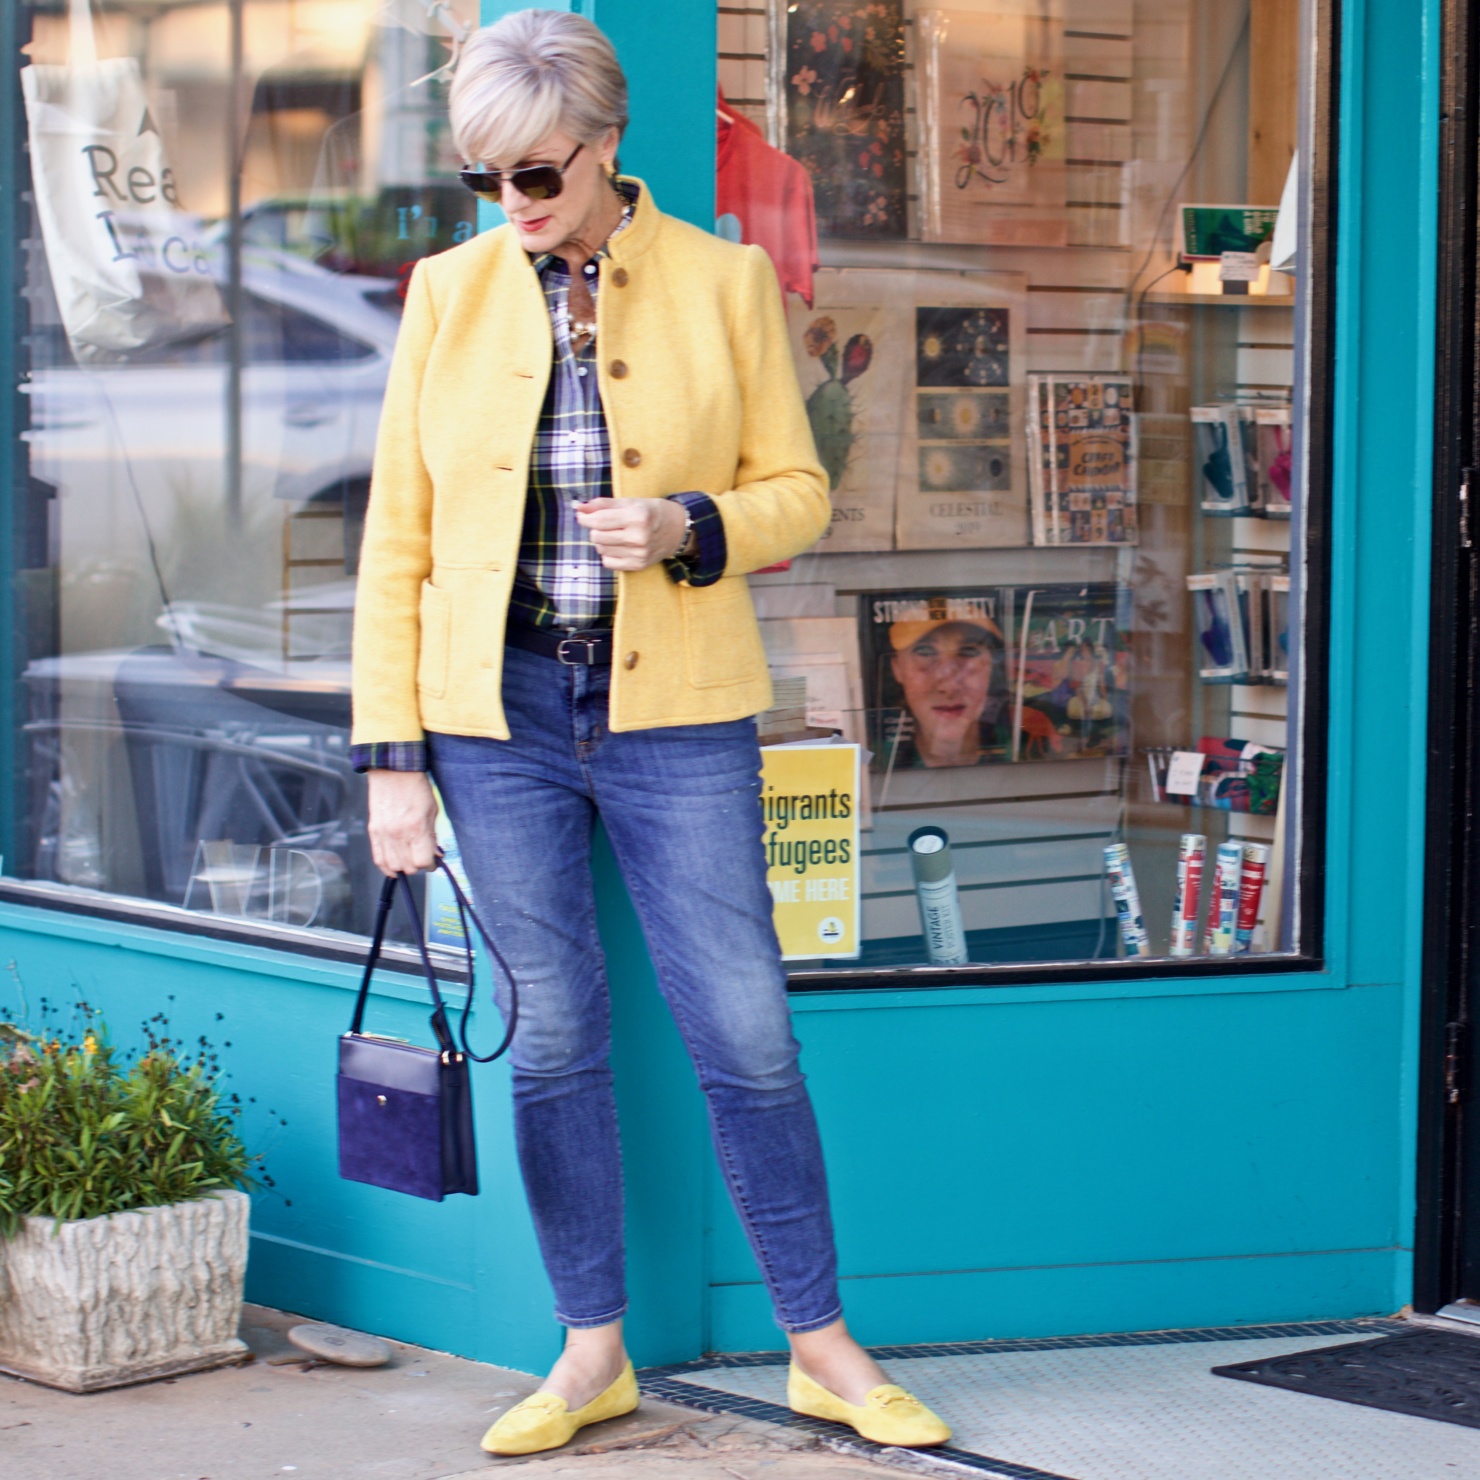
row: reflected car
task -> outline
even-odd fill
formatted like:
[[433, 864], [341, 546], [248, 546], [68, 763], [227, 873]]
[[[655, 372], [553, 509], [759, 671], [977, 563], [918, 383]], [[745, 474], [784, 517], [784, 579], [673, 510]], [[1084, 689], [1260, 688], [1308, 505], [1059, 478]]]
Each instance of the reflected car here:
[[[309, 580], [352, 574], [384, 389], [400, 319], [387, 305], [395, 287], [383, 279], [336, 274], [286, 253], [246, 252], [238, 326], [122, 364], [83, 367], [73, 360], [61, 325], [41, 326], [32, 337], [33, 373], [21, 389], [30, 399], [31, 475], [56, 490], [53, 548], [76, 631], [62, 637], [69, 650], [155, 639], [158, 613], [184, 601], [215, 601], [261, 611]], [[344, 515], [344, 531], [332, 553], [322, 537], [297, 550], [314, 531], [291, 526], [290, 514], [307, 507]], [[232, 436], [232, 357], [240, 354], [239, 434]], [[86, 591], [96, 586], [100, 596], [91, 615]]]

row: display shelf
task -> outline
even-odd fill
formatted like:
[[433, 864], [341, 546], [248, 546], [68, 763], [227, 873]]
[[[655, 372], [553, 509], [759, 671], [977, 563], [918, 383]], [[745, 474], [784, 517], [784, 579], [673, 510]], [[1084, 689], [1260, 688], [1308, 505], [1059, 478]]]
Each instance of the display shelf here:
[[1276, 307], [1293, 308], [1295, 301], [1294, 294], [1198, 294], [1182, 292], [1148, 293], [1144, 300], [1146, 304], [1168, 305], [1243, 307]]
[[1181, 807], [1201, 812], [1213, 813], [1221, 816], [1237, 818], [1259, 818], [1273, 823], [1276, 814], [1272, 811], [1266, 812], [1256, 812], [1243, 809], [1219, 807], [1191, 799], [1155, 798], [1143, 798], [1140, 804], [1161, 809], [1172, 807]]

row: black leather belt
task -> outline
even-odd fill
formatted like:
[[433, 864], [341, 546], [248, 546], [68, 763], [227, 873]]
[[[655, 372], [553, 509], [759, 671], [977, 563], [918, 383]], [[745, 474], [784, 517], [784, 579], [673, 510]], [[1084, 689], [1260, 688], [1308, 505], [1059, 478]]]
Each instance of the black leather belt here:
[[506, 630], [505, 640], [508, 645], [554, 659], [568, 666], [609, 666], [613, 660], [613, 634], [609, 628], [569, 633], [511, 623]]

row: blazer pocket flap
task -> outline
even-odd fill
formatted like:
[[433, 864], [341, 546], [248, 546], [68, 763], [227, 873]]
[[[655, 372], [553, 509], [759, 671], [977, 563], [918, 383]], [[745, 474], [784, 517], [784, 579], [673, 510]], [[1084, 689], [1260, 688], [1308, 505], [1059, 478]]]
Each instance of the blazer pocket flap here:
[[698, 688], [753, 682], [767, 673], [767, 661], [754, 617], [748, 586], [742, 577], [728, 577], [709, 587], [682, 587], [680, 591], [689, 681]]

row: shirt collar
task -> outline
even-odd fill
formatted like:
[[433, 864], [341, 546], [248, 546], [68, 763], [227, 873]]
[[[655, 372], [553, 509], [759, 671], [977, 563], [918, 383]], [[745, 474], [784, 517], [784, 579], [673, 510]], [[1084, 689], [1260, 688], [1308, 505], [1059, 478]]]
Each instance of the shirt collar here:
[[[592, 261], [605, 260], [609, 255], [609, 243], [632, 223], [641, 188], [634, 181], [623, 179], [617, 182], [616, 189], [625, 201], [621, 219], [608, 238], [593, 255]], [[542, 275], [552, 263], [559, 262], [564, 267], [564, 260], [552, 251], [543, 253], [532, 258], [532, 265], [537, 274]]]

